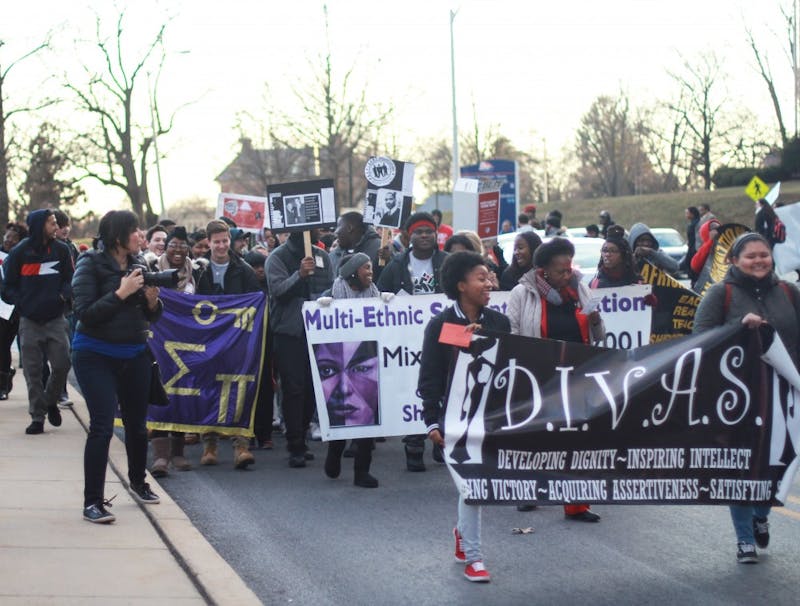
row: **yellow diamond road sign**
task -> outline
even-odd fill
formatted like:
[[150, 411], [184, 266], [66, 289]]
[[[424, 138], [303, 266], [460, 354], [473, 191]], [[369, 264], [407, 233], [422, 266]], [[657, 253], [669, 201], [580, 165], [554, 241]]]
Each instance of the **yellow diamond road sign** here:
[[756, 201], [765, 197], [769, 190], [769, 188], [766, 183], [757, 176], [754, 176], [746, 187], [745, 191], [749, 197]]

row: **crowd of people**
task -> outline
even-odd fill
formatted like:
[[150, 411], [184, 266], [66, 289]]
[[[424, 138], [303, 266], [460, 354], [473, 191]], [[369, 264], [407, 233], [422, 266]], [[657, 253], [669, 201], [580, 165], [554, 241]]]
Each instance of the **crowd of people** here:
[[[72, 365], [91, 417], [84, 458], [84, 519], [101, 524], [115, 521], [103, 492], [109, 445], [118, 405], [124, 426], [130, 488], [136, 500], [150, 505], [160, 501], [144, 479], [150, 443], [153, 477], [192, 469], [183, 445], [202, 440], [201, 465], [218, 465], [219, 435], [211, 431], [198, 435], [156, 429], [148, 435], [146, 419], [152, 384], [152, 356], [147, 347], [148, 328], [163, 312], [158, 287], [145, 282], [147, 272], [174, 272], [169, 288], [185, 293], [213, 295], [265, 292], [269, 308], [268, 350], [254, 418], [254, 439], [243, 430], [231, 436], [234, 467], [241, 470], [256, 463], [252, 449], [272, 449], [274, 427], [283, 427], [290, 468], [302, 468], [315, 458], [307, 446], [316, 405], [301, 308], [306, 301], [374, 297], [384, 293], [415, 295], [443, 293], [454, 303], [428, 324], [422, 349], [418, 391], [422, 399], [427, 433], [403, 437], [407, 470], [425, 472], [425, 443], [431, 440], [433, 461], [443, 463], [445, 394], [455, 347], [438, 343], [442, 322], [461, 324], [469, 331], [482, 327], [524, 336], [592, 344], [603, 341], [603, 321], [597, 310], [585, 313], [591, 294], [573, 265], [574, 246], [564, 235], [563, 216], [555, 210], [539, 223], [533, 204], [520, 215], [510, 264], [498, 246], [487, 247], [473, 231], [452, 232], [439, 213], [414, 212], [391, 237], [384, 237], [357, 212], [343, 213], [334, 230], [311, 230], [311, 253], [304, 247], [303, 232], [247, 234], [226, 218], [211, 220], [205, 228], [194, 232], [165, 219], [145, 230], [130, 211], [111, 211], [102, 218], [93, 246], [80, 253], [69, 238], [69, 219], [63, 212], [46, 209], [31, 212], [25, 223], [8, 223], [0, 254], [3, 275], [2, 298], [14, 311], [0, 318], [0, 401], [13, 389], [12, 344], [18, 337], [31, 419], [26, 434], [44, 434], [45, 421], [57, 428], [62, 422], [59, 406], [67, 406], [66, 379]], [[694, 331], [734, 322], [753, 328], [767, 322], [777, 328], [796, 364], [800, 291], [776, 278], [772, 262], [775, 211], [760, 204], [753, 231], [738, 238], [730, 250], [731, 267], [724, 281], [711, 288], [699, 307]], [[688, 253], [680, 264], [662, 251], [648, 226], [639, 222], [627, 229], [615, 223], [608, 211], [599, 213], [599, 224], [587, 226], [587, 236], [604, 238], [599, 263], [589, 285], [594, 288], [613, 288], [643, 282], [640, 273], [647, 262], [673, 274], [681, 268], [696, 278], [712, 246], [720, 223], [708, 207], [686, 208]], [[454, 530], [456, 559], [465, 564], [465, 576], [473, 582], [490, 580], [480, 549], [480, 507], [465, 504], [463, 496], [458, 501], [458, 521]], [[731, 507], [739, 561], [752, 562], [769, 541], [768, 508]], [[361, 438], [348, 445], [343, 441], [330, 441], [323, 470], [330, 479], [340, 477], [342, 455], [354, 456], [354, 485], [374, 489], [380, 483], [370, 472], [374, 438]], [[332, 361], [323, 386], [327, 400], [351, 408], [356, 404], [344, 403], [349, 361], [364, 351], [322, 351]], [[586, 504], [565, 505], [566, 519], [597, 523], [601, 518]], [[507, 316], [486, 307], [491, 290], [511, 291]], [[789, 303], [798, 313], [780, 315]], [[272, 418], [277, 394], [280, 419]], [[364, 405], [357, 414], [377, 414]], [[543, 228], [546, 242], [536, 232]]]

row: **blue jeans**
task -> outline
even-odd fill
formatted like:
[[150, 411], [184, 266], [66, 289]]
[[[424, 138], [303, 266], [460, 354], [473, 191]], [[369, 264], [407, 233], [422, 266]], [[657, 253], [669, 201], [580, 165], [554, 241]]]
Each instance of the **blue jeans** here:
[[128, 478], [131, 485], [144, 483], [148, 447], [146, 421], [150, 383], [151, 360], [147, 350], [131, 359], [119, 359], [88, 351], [73, 351], [72, 356], [74, 372], [90, 413], [90, 425], [84, 452], [84, 507], [103, 502], [104, 488], [110, 441], [113, 435], [114, 421], [118, 402], [125, 431], [125, 444], [128, 462]]
[[481, 549], [481, 505], [469, 505], [465, 503], [463, 496], [459, 495], [458, 508], [458, 518], [457, 527], [462, 539], [462, 547], [466, 557], [467, 564], [483, 560]]
[[750, 505], [730, 505], [730, 512], [737, 538], [737, 543], [746, 543], [751, 545], [755, 544], [753, 529], [753, 518], [767, 518], [770, 512], [770, 505], [764, 505], [752, 506]]

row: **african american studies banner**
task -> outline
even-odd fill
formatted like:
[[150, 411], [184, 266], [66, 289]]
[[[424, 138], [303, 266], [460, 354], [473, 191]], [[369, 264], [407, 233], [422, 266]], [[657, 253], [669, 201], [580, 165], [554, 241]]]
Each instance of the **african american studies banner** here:
[[650, 284], [656, 301], [653, 312], [650, 339], [650, 343], [657, 343], [691, 334], [696, 310], [701, 300], [701, 296], [687, 288], [667, 273], [649, 262], [645, 262], [640, 273], [645, 283]]
[[730, 265], [727, 259], [728, 253], [733, 243], [739, 235], [751, 231], [747, 226], [732, 223], [723, 225], [719, 228], [716, 240], [697, 279], [694, 284], [694, 290], [701, 295], [714, 283], [722, 281]]
[[[422, 418], [422, 403], [416, 392], [424, 330], [430, 319], [452, 304], [443, 294], [361, 299], [323, 299], [303, 304], [303, 315], [321, 432], [324, 441], [368, 437], [423, 434], [427, 431]], [[489, 306], [505, 314], [510, 292], [492, 292]]]
[[519, 503], [706, 504], [779, 502], [785, 500], [796, 468], [800, 423], [795, 401], [800, 379], [785, 349], [771, 328], [755, 331], [729, 325], [700, 334], [626, 351], [594, 348], [583, 345], [505, 335], [475, 335], [469, 348], [459, 352], [447, 403], [445, 420], [445, 457], [460, 490], [471, 503], [502, 504]]
[[241, 295], [193, 295], [162, 289], [160, 295], [164, 305], [163, 317], [151, 325], [152, 336], [149, 345], [159, 364], [165, 389], [170, 399], [170, 405], [165, 407], [150, 406], [148, 412], [148, 427], [156, 429], [195, 432], [214, 431], [223, 434], [240, 434], [243, 428], [252, 435], [253, 418], [263, 363], [266, 324], [265, 295], [260, 292]]

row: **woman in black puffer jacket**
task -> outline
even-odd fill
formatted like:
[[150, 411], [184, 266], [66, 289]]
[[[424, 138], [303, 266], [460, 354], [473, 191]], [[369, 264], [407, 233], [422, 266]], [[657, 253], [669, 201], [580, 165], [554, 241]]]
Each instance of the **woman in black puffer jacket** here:
[[124, 426], [130, 485], [134, 498], [142, 503], [158, 503], [159, 499], [145, 481], [147, 446], [146, 418], [151, 372], [151, 358], [147, 348], [147, 336], [150, 323], [159, 318], [163, 310], [157, 287], [145, 286], [141, 266], [145, 262], [139, 255], [138, 219], [131, 211], [110, 211], [100, 221], [98, 248], [81, 255], [72, 282], [74, 312], [78, 320], [72, 348], [73, 368], [90, 413], [90, 426], [84, 454], [84, 470], [85, 480], [83, 517], [92, 523], [112, 523], [116, 517], [105, 509], [108, 504], [103, 493], [109, 446], [113, 431], [115, 413], [119, 405]]

